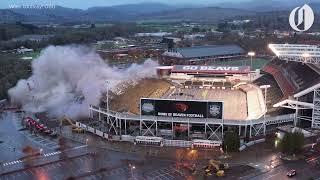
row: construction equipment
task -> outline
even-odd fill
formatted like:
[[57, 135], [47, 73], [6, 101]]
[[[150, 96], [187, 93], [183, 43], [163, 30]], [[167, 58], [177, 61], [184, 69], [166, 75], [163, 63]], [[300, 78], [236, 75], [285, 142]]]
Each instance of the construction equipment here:
[[66, 116], [62, 116], [64, 117], [60, 118], [60, 126], [62, 126], [64, 121], [65, 122], [66, 122], [70, 124], [72, 128], [72, 132], [80, 133], [84, 133], [84, 129], [81, 128], [77, 126], [76, 125], [73, 121], [74, 120], [72, 120]]
[[211, 176], [213, 173], [214, 171], [216, 174], [216, 176], [220, 177], [225, 175], [225, 170], [229, 168], [228, 164], [226, 163], [224, 163], [224, 164], [219, 161], [211, 159], [211, 161], [210, 159], [207, 166], [205, 166], [205, 175], [207, 176]]

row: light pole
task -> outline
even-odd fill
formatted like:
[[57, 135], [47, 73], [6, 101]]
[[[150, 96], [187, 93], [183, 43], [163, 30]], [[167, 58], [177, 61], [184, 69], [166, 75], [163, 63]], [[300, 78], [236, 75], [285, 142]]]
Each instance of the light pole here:
[[250, 70], [252, 70], [252, 60], [254, 55], [255, 57], [255, 52], [251, 51], [249, 53], [248, 51], [248, 56], [250, 56]]
[[85, 145], [86, 151], [88, 151], [88, 147], [89, 139], [87, 137], [85, 141], [86, 147]]
[[131, 173], [131, 178], [134, 179], [133, 172], [134, 169], [136, 168], [135, 165], [129, 164]]
[[[107, 93], [106, 92], [107, 100], [107, 111], [109, 114], [109, 86], [110, 82], [108, 81], [106, 81], [106, 85]], [[107, 125], [109, 122], [109, 115], [107, 115]], [[105, 121], [103, 118], [103, 127], [105, 127], [106, 123], [105, 125]], [[100, 126], [101, 128], [101, 123]]]
[[106, 85], [107, 91], [107, 96], [106, 94], [107, 98], [107, 111], [109, 111], [109, 81], [106, 81], [106, 83], [107, 87]]

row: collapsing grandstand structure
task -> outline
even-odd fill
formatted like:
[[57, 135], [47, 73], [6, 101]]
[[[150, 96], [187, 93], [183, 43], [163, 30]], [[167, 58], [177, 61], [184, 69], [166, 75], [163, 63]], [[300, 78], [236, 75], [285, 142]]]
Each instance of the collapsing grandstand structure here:
[[[291, 123], [303, 126], [309, 126], [320, 129], [320, 65], [318, 59], [320, 55], [319, 47], [304, 45], [270, 44], [270, 48], [276, 55], [270, 62], [259, 71], [251, 71], [250, 67], [246, 67], [183, 65], [166, 66], [158, 69], [162, 79], [139, 82], [128, 89], [124, 89], [111, 100], [111, 106], [107, 108], [89, 106], [90, 117], [104, 123], [106, 127], [103, 136], [131, 139], [144, 137], [152, 139], [154, 137], [165, 139], [164, 145], [188, 146], [188, 142], [201, 139], [208, 144], [220, 145], [223, 140], [224, 132], [230, 130], [237, 131], [242, 138], [258, 138], [273, 130], [279, 125]], [[201, 114], [196, 109], [207, 109]], [[188, 108], [193, 110], [188, 112]]]

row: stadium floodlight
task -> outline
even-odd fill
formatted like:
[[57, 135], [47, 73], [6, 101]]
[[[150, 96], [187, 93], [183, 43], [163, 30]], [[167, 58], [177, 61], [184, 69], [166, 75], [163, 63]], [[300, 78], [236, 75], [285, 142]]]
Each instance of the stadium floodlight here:
[[[248, 51], [248, 56], [250, 56], [250, 70], [252, 70], [252, 57], [255, 56], [255, 52], [251, 51], [249, 53]], [[251, 76], [250, 75], [250, 77], [251, 77]]]
[[260, 88], [262, 89], [266, 89], [272, 87], [269, 85], [261, 85]]
[[305, 58], [310, 57], [310, 54], [308, 53], [303, 53], [302, 56], [303, 57]]
[[247, 53], [249, 54], [247, 55], [251, 56], [255, 56], [255, 52], [251, 52], [253, 51]]
[[268, 46], [271, 50], [280, 60], [291, 61], [306, 63], [316, 64], [320, 64], [320, 47], [316, 45], [295, 44], [294, 44], [269, 44]]

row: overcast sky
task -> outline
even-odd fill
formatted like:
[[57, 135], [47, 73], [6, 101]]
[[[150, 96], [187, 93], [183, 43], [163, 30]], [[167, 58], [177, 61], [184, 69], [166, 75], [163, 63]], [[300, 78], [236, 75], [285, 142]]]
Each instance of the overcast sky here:
[[169, 4], [181, 4], [179, 5], [188, 4], [194, 4], [205, 5], [219, 3], [229, 1], [237, 2], [244, 1], [249, 1], [247, 0], [0, 0], [0, 9], [7, 8], [11, 5], [23, 5], [27, 6], [32, 5], [36, 5], [38, 6], [51, 4], [58, 5], [66, 7], [78, 8], [85, 9], [89, 7], [98, 6], [109, 6], [123, 4], [133, 4], [145, 2], [157, 2]]

